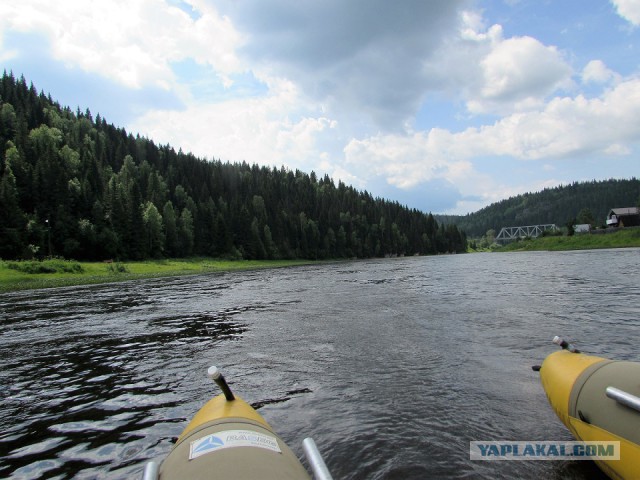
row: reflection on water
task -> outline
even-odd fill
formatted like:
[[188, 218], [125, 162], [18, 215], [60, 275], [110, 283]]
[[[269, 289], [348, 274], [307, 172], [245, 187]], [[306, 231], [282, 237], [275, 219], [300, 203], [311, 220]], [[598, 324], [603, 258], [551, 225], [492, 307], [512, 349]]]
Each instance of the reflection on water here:
[[617, 251], [474, 255], [380, 260], [231, 274], [131, 282], [119, 285], [72, 288], [0, 295], [0, 448], [7, 453], [0, 460], [0, 478], [128, 478], [139, 475], [145, 461], [164, 457], [188, 420], [217, 389], [205, 378], [206, 367], [215, 364], [222, 368], [233, 389], [260, 411], [300, 455], [302, 438], [313, 436], [336, 479], [498, 478], [603, 478], [591, 462], [470, 462], [470, 440], [567, 440], [572, 438], [550, 410], [536, 374], [530, 369], [555, 348], [549, 341], [556, 334], [565, 335], [589, 353], [637, 361], [639, 249]]

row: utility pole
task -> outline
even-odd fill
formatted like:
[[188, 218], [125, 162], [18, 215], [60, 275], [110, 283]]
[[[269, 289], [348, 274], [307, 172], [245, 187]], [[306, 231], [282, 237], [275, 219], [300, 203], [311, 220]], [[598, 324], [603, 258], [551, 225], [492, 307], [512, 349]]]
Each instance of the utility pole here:
[[45, 221], [47, 225], [48, 233], [48, 254], [50, 258], [52, 256], [51, 239], [51, 229], [49, 219], [46, 219]]

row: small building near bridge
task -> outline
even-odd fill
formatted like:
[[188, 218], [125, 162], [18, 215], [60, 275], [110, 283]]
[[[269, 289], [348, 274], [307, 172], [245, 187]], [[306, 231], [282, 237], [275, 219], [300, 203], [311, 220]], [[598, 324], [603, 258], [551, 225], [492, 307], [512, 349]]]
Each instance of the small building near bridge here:
[[607, 217], [606, 223], [608, 227], [619, 227], [640, 226], [640, 208], [636, 207], [627, 207], [623, 208], [617, 208], [611, 209]]

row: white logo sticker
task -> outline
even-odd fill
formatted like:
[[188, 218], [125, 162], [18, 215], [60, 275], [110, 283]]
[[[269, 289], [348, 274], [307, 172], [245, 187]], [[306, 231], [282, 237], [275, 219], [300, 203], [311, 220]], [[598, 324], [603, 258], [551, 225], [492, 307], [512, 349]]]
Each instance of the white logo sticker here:
[[227, 448], [242, 447], [255, 447], [267, 449], [281, 454], [281, 450], [275, 437], [257, 432], [246, 430], [227, 430], [208, 435], [192, 442], [191, 441], [189, 459], [193, 459], [202, 455]]

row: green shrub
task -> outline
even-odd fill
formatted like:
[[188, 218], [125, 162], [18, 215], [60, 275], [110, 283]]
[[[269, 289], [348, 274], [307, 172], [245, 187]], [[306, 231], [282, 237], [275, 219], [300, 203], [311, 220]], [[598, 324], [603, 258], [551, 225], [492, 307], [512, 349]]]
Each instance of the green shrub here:
[[30, 274], [72, 273], [83, 273], [84, 270], [81, 265], [77, 262], [68, 261], [60, 259], [51, 259], [53, 260], [35, 261], [23, 261], [7, 262], [7, 267], [20, 272]]
[[112, 263], [107, 265], [107, 271], [114, 274], [123, 273], [129, 273], [127, 266], [119, 262], [115, 262], [117, 263]]
[[24, 273], [31, 274], [39, 274], [56, 273], [56, 269], [53, 267], [43, 262], [35, 261], [23, 261], [19, 262], [8, 262], [8, 268]]

